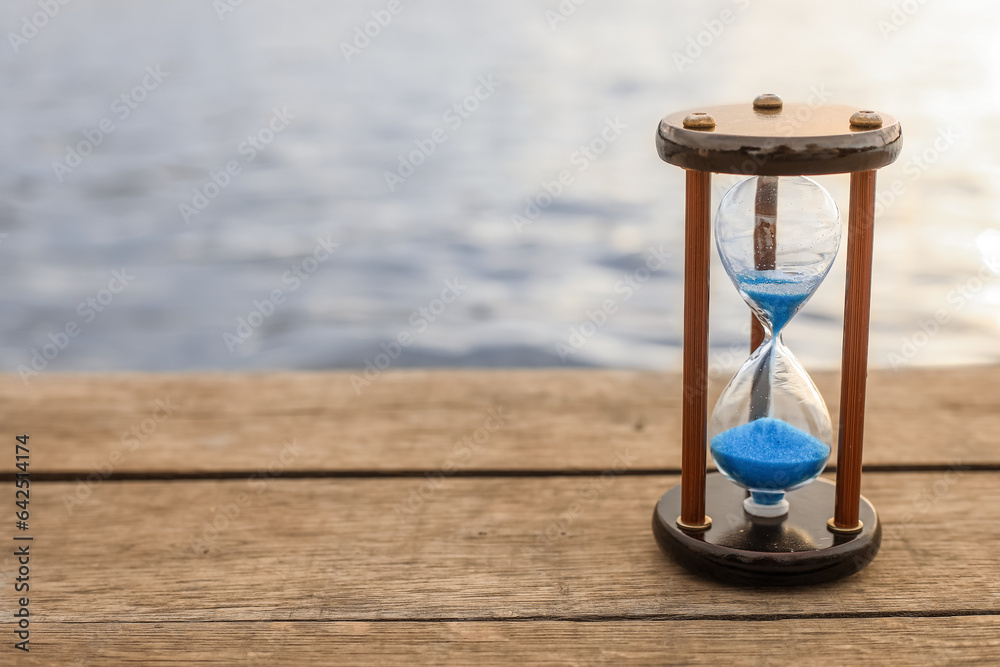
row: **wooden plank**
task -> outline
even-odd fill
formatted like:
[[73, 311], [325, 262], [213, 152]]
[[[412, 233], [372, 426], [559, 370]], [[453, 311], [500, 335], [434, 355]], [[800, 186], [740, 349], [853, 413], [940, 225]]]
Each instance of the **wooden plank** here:
[[[40, 622], [119, 621], [305, 621], [413, 619], [648, 619], [760, 619], [788, 615], [996, 613], [1000, 608], [1000, 530], [1000, 472], [873, 473], [865, 476], [865, 493], [881, 511], [886, 528], [882, 553], [863, 573], [838, 583], [799, 590], [751, 590], [725, 586], [688, 575], [658, 551], [649, 524], [657, 496], [677, 482], [676, 476], [614, 476], [610, 457], [606, 477], [398, 479], [216, 480], [100, 483], [80, 505], [67, 502], [80, 487], [66, 481], [32, 485], [32, 614]], [[12, 595], [0, 598], [0, 619], [12, 619]], [[14, 560], [6, 556], [0, 571], [12, 577]], [[412, 511], [405, 509], [409, 498], [417, 498]]]
[[159, 663], [213, 665], [335, 664], [368, 665], [403, 664], [469, 665], [474, 664], [552, 665], [559, 664], [660, 665], [664, 664], [719, 665], [801, 664], [805, 655], [810, 665], [872, 664], [893, 665], [997, 664], [1000, 660], [1000, 618], [993, 616], [938, 618], [802, 619], [766, 622], [692, 621], [572, 622], [394, 623], [346, 622], [183, 623], [39, 624], [30, 655], [16, 655], [18, 666], [58, 664], [109, 664], [146, 665]]
[[[356, 393], [349, 373], [281, 373], [270, 375], [41, 375], [26, 387], [17, 376], [0, 376], [0, 418], [10, 431], [27, 432], [44, 445], [32, 457], [36, 471], [82, 475], [110, 468], [114, 473], [252, 471], [270, 461], [291, 438], [303, 449], [286, 471], [372, 471], [435, 470], [451, 457], [458, 441], [482, 432], [494, 410], [510, 417], [461, 468], [469, 470], [600, 470], [619, 447], [629, 447], [649, 469], [676, 471], [680, 464], [680, 380], [677, 374], [643, 372], [542, 370], [538, 371], [387, 371]], [[867, 466], [928, 465], [1000, 465], [994, 434], [1000, 431], [1000, 368], [974, 368], [874, 371], [870, 378], [864, 459]], [[817, 382], [836, 415], [839, 383], [835, 373], [816, 373]], [[713, 377], [711, 402], [729, 378]]]

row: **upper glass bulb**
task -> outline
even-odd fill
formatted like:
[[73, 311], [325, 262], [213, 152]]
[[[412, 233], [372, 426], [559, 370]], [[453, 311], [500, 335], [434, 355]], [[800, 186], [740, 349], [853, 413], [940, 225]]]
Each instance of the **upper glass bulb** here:
[[[726, 271], [744, 299], [769, 331], [775, 336], [811, 296], [830, 270], [839, 248], [841, 236], [840, 214], [836, 203], [826, 190], [808, 177], [749, 177], [730, 189], [720, 204], [715, 223], [716, 243]], [[776, 219], [782, 221], [776, 234]]]

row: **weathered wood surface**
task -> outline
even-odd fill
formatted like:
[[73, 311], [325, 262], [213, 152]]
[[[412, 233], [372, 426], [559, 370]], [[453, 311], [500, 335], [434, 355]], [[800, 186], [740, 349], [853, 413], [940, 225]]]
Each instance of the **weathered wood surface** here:
[[[118, 458], [115, 473], [202, 473], [256, 470], [279, 453], [285, 440], [293, 439], [305, 450], [288, 471], [431, 471], [447, 461], [457, 442], [485, 426], [492, 408], [511, 418], [462, 469], [526, 471], [601, 470], [616, 448], [627, 447], [639, 456], [645, 469], [676, 472], [680, 465], [680, 378], [675, 374], [615, 371], [387, 371], [356, 393], [349, 373], [285, 373], [269, 375], [209, 375], [41, 376], [26, 387], [16, 376], [0, 376], [0, 422], [60, 445], [43, 449], [37, 454], [36, 471], [87, 474]], [[970, 368], [872, 371], [869, 383], [864, 460], [866, 466], [932, 466], [944, 463], [990, 466], [1000, 464], [1000, 368]], [[815, 373], [815, 379], [835, 416], [839, 397], [839, 377], [832, 373]], [[157, 400], [171, 406], [169, 419], [156, 423]], [[713, 377], [711, 405], [729, 378]]]
[[[731, 664], [844, 663], [844, 656], [874, 664], [1000, 663], [1000, 429], [996, 428], [1000, 373], [996, 368], [880, 373], [869, 396], [868, 429], [880, 444], [866, 447], [866, 463], [879, 462], [863, 479], [863, 491], [879, 509], [884, 526], [883, 551], [863, 573], [839, 582], [806, 589], [747, 589], [724, 586], [689, 575], [657, 551], [649, 523], [658, 496], [675, 483], [680, 444], [666, 435], [679, 432], [675, 378], [647, 373], [572, 371], [388, 373], [356, 396], [346, 374], [55, 377], [25, 390], [16, 377], [0, 380], [0, 416], [9, 433], [30, 432], [33, 474], [43, 470], [55, 479], [32, 484], [32, 653], [26, 656], [11, 649], [14, 557], [0, 554], [0, 664], [286, 664], [321, 663]], [[183, 405], [131, 452], [119, 434], [150, 415], [157, 397]], [[488, 411], [503, 408], [508, 421], [476, 446], [455, 450], [456, 441], [485, 427]], [[835, 378], [822, 378], [826, 396], [837, 396]], [[106, 468], [116, 449], [124, 458]]]
[[39, 620], [143, 621], [608, 618], [771, 618], [779, 615], [941, 613], [957, 609], [967, 612], [1000, 613], [1000, 472], [872, 473], [866, 477], [866, 492], [885, 521], [885, 546], [875, 562], [859, 575], [835, 584], [809, 588], [760, 591], [706, 582], [679, 569], [659, 552], [649, 525], [657, 496], [679, 480], [673, 476], [446, 479], [408, 512], [407, 501], [426, 479], [315, 479], [227, 480], [107, 482], [94, 489], [89, 499], [67, 511], [63, 497], [73, 492], [74, 483], [41, 483], [34, 498], [37, 554], [32, 561], [41, 578], [34, 592]]
[[[800, 619], [776, 621], [611, 621], [599, 623], [561, 622], [400, 622], [392, 623], [362, 622], [176, 623], [52, 624], [32, 652], [51, 659], [50, 664], [79, 665], [221, 664], [226, 665], [368, 664], [387, 665], [427, 664], [444, 665], [655, 665], [674, 664], [697, 665], [901, 665], [995, 664], [1000, 661], [1000, 617], [983, 616], [966, 618]], [[19, 660], [18, 665], [41, 664], [40, 658]]]

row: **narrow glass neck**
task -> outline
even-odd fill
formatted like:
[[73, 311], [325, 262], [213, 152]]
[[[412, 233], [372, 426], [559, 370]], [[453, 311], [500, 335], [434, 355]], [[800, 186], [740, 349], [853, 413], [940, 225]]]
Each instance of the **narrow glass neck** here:
[[[762, 348], [772, 342], [775, 338], [775, 334], [769, 322], [759, 314], [755, 312], [754, 313], [763, 332], [763, 337], [757, 349]], [[777, 331], [777, 342], [783, 345], [783, 328]]]

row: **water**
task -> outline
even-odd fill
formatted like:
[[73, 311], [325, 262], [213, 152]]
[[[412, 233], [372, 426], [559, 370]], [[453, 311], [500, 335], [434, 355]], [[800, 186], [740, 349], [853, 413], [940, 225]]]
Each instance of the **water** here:
[[[15, 53], [7, 38], [0, 53], [0, 366], [9, 372], [34, 362], [46, 371], [319, 368], [360, 367], [404, 339], [392, 366], [583, 365], [675, 369], [680, 365], [683, 174], [656, 157], [652, 134], [662, 114], [696, 104], [748, 101], [770, 89], [790, 100], [855, 104], [891, 111], [903, 119], [906, 147], [900, 161], [878, 175], [883, 200], [876, 234], [871, 355], [872, 366], [1000, 361], [1000, 285], [986, 262], [1000, 250], [1000, 119], [998, 10], [991, 2], [925, 3], [895, 31], [884, 36], [877, 22], [891, 18], [892, 2], [738, 3], [587, 2], [552, 30], [545, 12], [558, 9], [555, 1], [424, 0], [412, 3], [348, 62], [342, 48], [385, 2], [245, 2], [221, 18], [204, 0], [94, 0], [68, 3]], [[841, 261], [785, 333], [790, 345], [809, 368], [839, 364], [844, 269]], [[735, 368], [747, 355], [749, 316], [715, 259], [712, 286], [712, 364]], [[7, 0], [0, 9], [1, 34], [17, 31], [39, 7], [33, 0]], [[725, 8], [736, 18], [688, 63], [678, 57]], [[429, 140], [434, 150], [391, 192], [386, 176]], [[106, 122], [106, 133], [69, 173], [52, 167]], [[846, 211], [847, 178], [819, 179]], [[720, 176], [712, 180], [716, 201], [738, 179]], [[948, 319], [930, 339], [922, 331], [940, 310]], [[277, 110], [294, 116], [279, 133], [270, 128]], [[179, 205], [202, 203], [208, 204], [187, 222]], [[457, 280], [461, 294], [447, 304], [445, 281]], [[321, 244], [340, 244], [324, 262], [315, 258]], [[120, 99], [145, 82], [134, 107]], [[124, 270], [128, 285], [120, 292], [112, 272]], [[517, 231], [513, 214], [531, 221]], [[157, 84], [147, 68], [166, 73]]]

